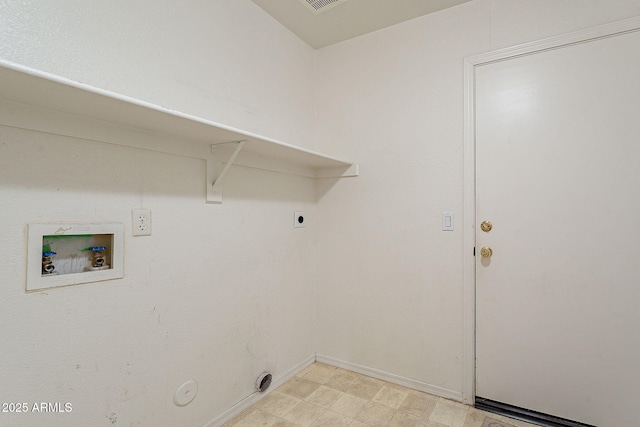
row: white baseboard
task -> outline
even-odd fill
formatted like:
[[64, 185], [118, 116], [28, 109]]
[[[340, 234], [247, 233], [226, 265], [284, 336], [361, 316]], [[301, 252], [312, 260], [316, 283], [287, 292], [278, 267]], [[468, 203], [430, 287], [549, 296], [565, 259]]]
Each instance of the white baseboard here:
[[308, 358], [277, 378], [274, 378], [268, 391], [263, 393], [255, 392], [251, 394], [217, 417], [202, 427], [219, 427], [237, 416], [281, 385], [295, 376], [304, 369], [317, 361], [323, 363], [352, 371], [375, 378], [438, 396], [462, 402], [463, 398], [462, 392], [447, 389], [390, 373], [358, 364], [319, 354], [308, 357]]
[[463, 398], [462, 392], [451, 390], [400, 376], [376, 369], [350, 362], [319, 354], [316, 354], [316, 361], [337, 367], [349, 370], [375, 378], [438, 396], [462, 402]]
[[262, 393], [258, 392], [254, 392], [214, 419], [203, 426], [204, 427], [219, 427], [240, 414], [254, 404], [262, 399], [272, 391], [292, 378], [304, 369], [314, 363], [316, 359], [315, 355], [309, 357], [288, 371], [276, 378], [273, 378], [271, 385], [268, 390]]

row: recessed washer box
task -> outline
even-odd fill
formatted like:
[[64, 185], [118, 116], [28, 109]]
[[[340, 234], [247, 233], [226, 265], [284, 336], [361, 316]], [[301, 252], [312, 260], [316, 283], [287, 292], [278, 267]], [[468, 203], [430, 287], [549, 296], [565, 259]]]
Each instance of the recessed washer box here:
[[26, 292], [51, 288], [123, 278], [123, 241], [124, 225], [117, 223], [84, 224], [76, 223], [62, 223], [58, 224], [28, 224], [28, 246]]

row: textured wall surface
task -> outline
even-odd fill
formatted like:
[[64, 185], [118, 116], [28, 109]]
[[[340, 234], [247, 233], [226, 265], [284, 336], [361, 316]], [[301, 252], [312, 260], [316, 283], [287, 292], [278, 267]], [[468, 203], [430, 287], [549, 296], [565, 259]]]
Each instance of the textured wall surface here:
[[[636, 1], [597, 1], [477, 0], [317, 51], [317, 147], [360, 162], [361, 177], [319, 187], [319, 250], [320, 311], [317, 351], [321, 355], [410, 379], [418, 385], [460, 397], [463, 390], [463, 251], [462, 226], [463, 202], [463, 61], [465, 57], [640, 15], [640, 4]], [[456, 231], [441, 231], [443, 210], [456, 213]]]
[[11, 0], [0, 2], [0, 57], [25, 65], [235, 127], [312, 149], [314, 51], [248, 0], [129, 1], [119, 0], [104, 2], [97, 0], [82, 1]]
[[[254, 392], [255, 378], [266, 369], [277, 379], [314, 355], [313, 334], [315, 307], [311, 276], [315, 258], [315, 181], [305, 178], [234, 166], [225, 184], [223, 205], [204, 204], [205, 163], [200, 159], [0, 126], [0, 235], [0, 256], [6, 268], [0, 286], [3, 366], [0, 370], [0, 395], [5, 402], [71, 402], [71, 414], [0, 414], [1, 426], [62, 426], [203, 426]], [[217, 0], [177, 2], [27, 1], [0, 1], [0, 55], [5, 59], [309, 148], [313, 141], [313, 51], [249, 1]], [[27, 222], [119, 222], [125, 224], [125, 275], [123, 279], [24, 294]], [[131, 208], [152, 209], [153, 236], [131, 237]], [[195, 379], [200, 387], [196, 399], [186, 407], [175, 407], [172, 394], [187, 379]], [[307, 211], [310, 220], [306, 228], [293, 230], [293, 211]], [[161, 142], [175, 153], [189, 144], [178, 140]]]
[[[312, 180], [243, 168], [232, 169], [222, 206], [205, 205], [203, 184], [204, 162], [198, 159], [2, 127], [0, 133], [0, 198], [3, 202], [0, 255], [7, 267], [0, 292], [4, 307], [2, 317], [3, 366], [0, 370], [1, 395], [8, 402], [70, 402], [74, 410], [68, 414], [2, 414], [2, 425], [109, 425], [116, 419], [125, 425], [171, 426], [202, 426], [252, 393], [256, 377], [265, 370], [279, 377], [313, 355], [314, 299], [310, 280], [315, 254], [313, 221], [304, 229], [292, 229], [293, 210], [305, 210], [314, 218], [315, 185]], [[24, 294], [26, 222], [120, 222], [125, 224], [125, 278]], [[141, 206], [152, 209], [153, 233], [150, 237], [131, 237], [131, 208]], [[189, 378], [199, 382], [198, 396], [190, 405], [180, 408], [173, 404], [174, 390]]]

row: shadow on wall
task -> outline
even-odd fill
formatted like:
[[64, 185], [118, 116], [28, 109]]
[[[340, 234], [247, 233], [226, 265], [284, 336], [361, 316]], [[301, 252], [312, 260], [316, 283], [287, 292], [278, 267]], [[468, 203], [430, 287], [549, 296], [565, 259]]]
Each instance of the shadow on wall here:
[[[114, 144], [56, 135], [36, 131], [0, 126], [0, 181], [4, 187], [13, 187], [21, 191], [70, 192], [80, 195], [94, 194], [119, 195], [160, 195], [186, 199], [201, 199], [205, 204], [206, 184], [206, 163], [203, 159]], [[233, 166], [225, 180], [223, 190], [224, 200], [235, 199], [305, 202], [315, 202], [316, 179], [241, 166]], [[175, 173], [176, 169], [181, 173], [168, 179], [165, 173]], [[176, 141], [176, 146], [179, 150], [180, 141]]]
[[204, 173], [204, 164], [201, 160], [118, 145], [49, 134], [40, 132], [0, 126], [0, 173], [2, 185], [34, 191], [68, 192], [112, 194], [140, 194], [150, 190], [157, 191], [158, 186], [157, 182], [165, 170], [176, 170], [176, 162], [182, 163], [181, 167], [185, 173], [170, 181], [163, 177], [163, 193], [178, 197], [194, 197], [202, 194], [202, 188], [186, 185], [184, 181], [190, 181]]

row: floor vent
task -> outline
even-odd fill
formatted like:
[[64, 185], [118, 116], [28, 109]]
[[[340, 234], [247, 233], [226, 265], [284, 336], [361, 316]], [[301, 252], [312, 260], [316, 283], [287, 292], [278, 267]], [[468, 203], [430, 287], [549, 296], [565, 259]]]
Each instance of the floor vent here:
[[316, 15], [317, 15], [326, 11], [334, 7], [346, 2], [348, 0], [299, 0]]

